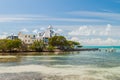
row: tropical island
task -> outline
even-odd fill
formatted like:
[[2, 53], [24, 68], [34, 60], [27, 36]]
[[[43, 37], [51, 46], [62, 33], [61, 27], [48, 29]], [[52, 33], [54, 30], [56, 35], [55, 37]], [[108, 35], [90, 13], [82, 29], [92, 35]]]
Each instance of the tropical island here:
[[63, 36], [59, 35], [59, 34], [54, 32], [52, 26], [49, 26], [46, 30], [40, 33], [36, 34], [24, 34], [21, 32], [18, 33], [18, 36], [17, 36], [13, 34], [9, 36], [5, 39], [1, 39], [0, 42], [0, 52], [3, 52], [1, 53], [6, 52], [49, 52], [64, 51], [70, 51], [74, 50], [78, 47], [82, 47], [79, 42], [68, 40]]
[[[120, 80], [120, 0], [0, 0], [0, 80]], [[53, 25], [46, 26], [51, 23]]]

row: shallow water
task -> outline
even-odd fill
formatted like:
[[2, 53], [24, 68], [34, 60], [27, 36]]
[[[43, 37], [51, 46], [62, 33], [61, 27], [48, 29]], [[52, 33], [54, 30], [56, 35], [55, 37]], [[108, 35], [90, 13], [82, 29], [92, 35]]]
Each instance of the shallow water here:
[[[21, 72], [32, 72], [39, 73], [45, 76], [47, 79], [44, 80], [52, 80], [56, 77], [57, 80], [120, 80], [120, 71], [119, 73], [120, 67], [120, 54], [119, 50], [118, 50], [114, 52], [96, 51], [89, 51], [73, 52], [69, 52], [59, 55], [42, 55], [18, 56], [13, 56], [16, 57], [16, 61], [1, 62], [0, 65], [0, 73], [1, 73], [0, 77], [6, 74], [7, 73], [11, 73], [16, 74], [14, 73], [21, 74]], [[29, 76], [29, 73], [25, 74], [27, 75], [28, 74]], [[51, 76], [51, 78], [48, 77]], [[3, 59], [3, 56], [2, 57]]]

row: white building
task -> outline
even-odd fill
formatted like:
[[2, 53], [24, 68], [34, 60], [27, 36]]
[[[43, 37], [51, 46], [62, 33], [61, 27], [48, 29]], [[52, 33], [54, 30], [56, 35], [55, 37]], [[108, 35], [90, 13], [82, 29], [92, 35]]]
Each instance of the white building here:
[[46, 45], [48, 43], [48, 39], [56, 35], [57, 35], [59, 34], [55, 33], [51, 25], [49, 25], [49, 27], [44, 31], [34, 35], [33, 34], [29, 35], [30, 34], [24, 34], [20, 32], [19, 31], [18, 38], [21, 39], [24, 43], [28, 44], [32, 44], [34, 41], [38, 40], [36, 41], [43, 40]]
[[48, 43], [48, 39], [58, 34], [56, 33], [55, 33], [51, 25], [49, 25], [49, 27], [43, 32], [37, 34], [39, 35], [35, 38], [38, 40], [42, 40], [47, 44]]
[[12, 34], [6, 37], [6, 39], [15, 40], [13, 39], [18, 39], [18, 36], [13, 34], [12, 32]]
[[18, 33], [18, 38], [26, 44], [32, 44], [36, 39], [36, 35], [30, 34], [24, 34], [21, 32]]

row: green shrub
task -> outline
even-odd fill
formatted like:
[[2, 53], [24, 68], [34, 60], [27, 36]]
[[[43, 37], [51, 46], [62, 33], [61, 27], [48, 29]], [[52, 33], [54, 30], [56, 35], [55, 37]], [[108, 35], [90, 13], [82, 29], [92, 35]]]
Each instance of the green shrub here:
[[52, 46], [48, 46], [46, 47], [48, 51], [53, 51], [54, 49], [54, 47]]

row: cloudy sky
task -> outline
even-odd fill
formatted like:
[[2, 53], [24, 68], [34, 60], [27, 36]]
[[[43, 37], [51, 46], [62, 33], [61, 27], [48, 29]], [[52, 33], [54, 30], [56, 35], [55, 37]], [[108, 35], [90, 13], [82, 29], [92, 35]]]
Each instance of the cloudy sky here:
[[56, 32], [60, 33], [60, 34], [65, 36], [69, 39], [73, 40], [78, 41], [83, 45], [120, 45], [120, 0], [0, 0], [0, 38], [3, 38], [7, 36], [5, 35], [9, 35], [13, 33], [16, 34], [20, 31], [30, 33], [36, 33], [46, 29], [49, 26], [47, 25], [52, 25]]

